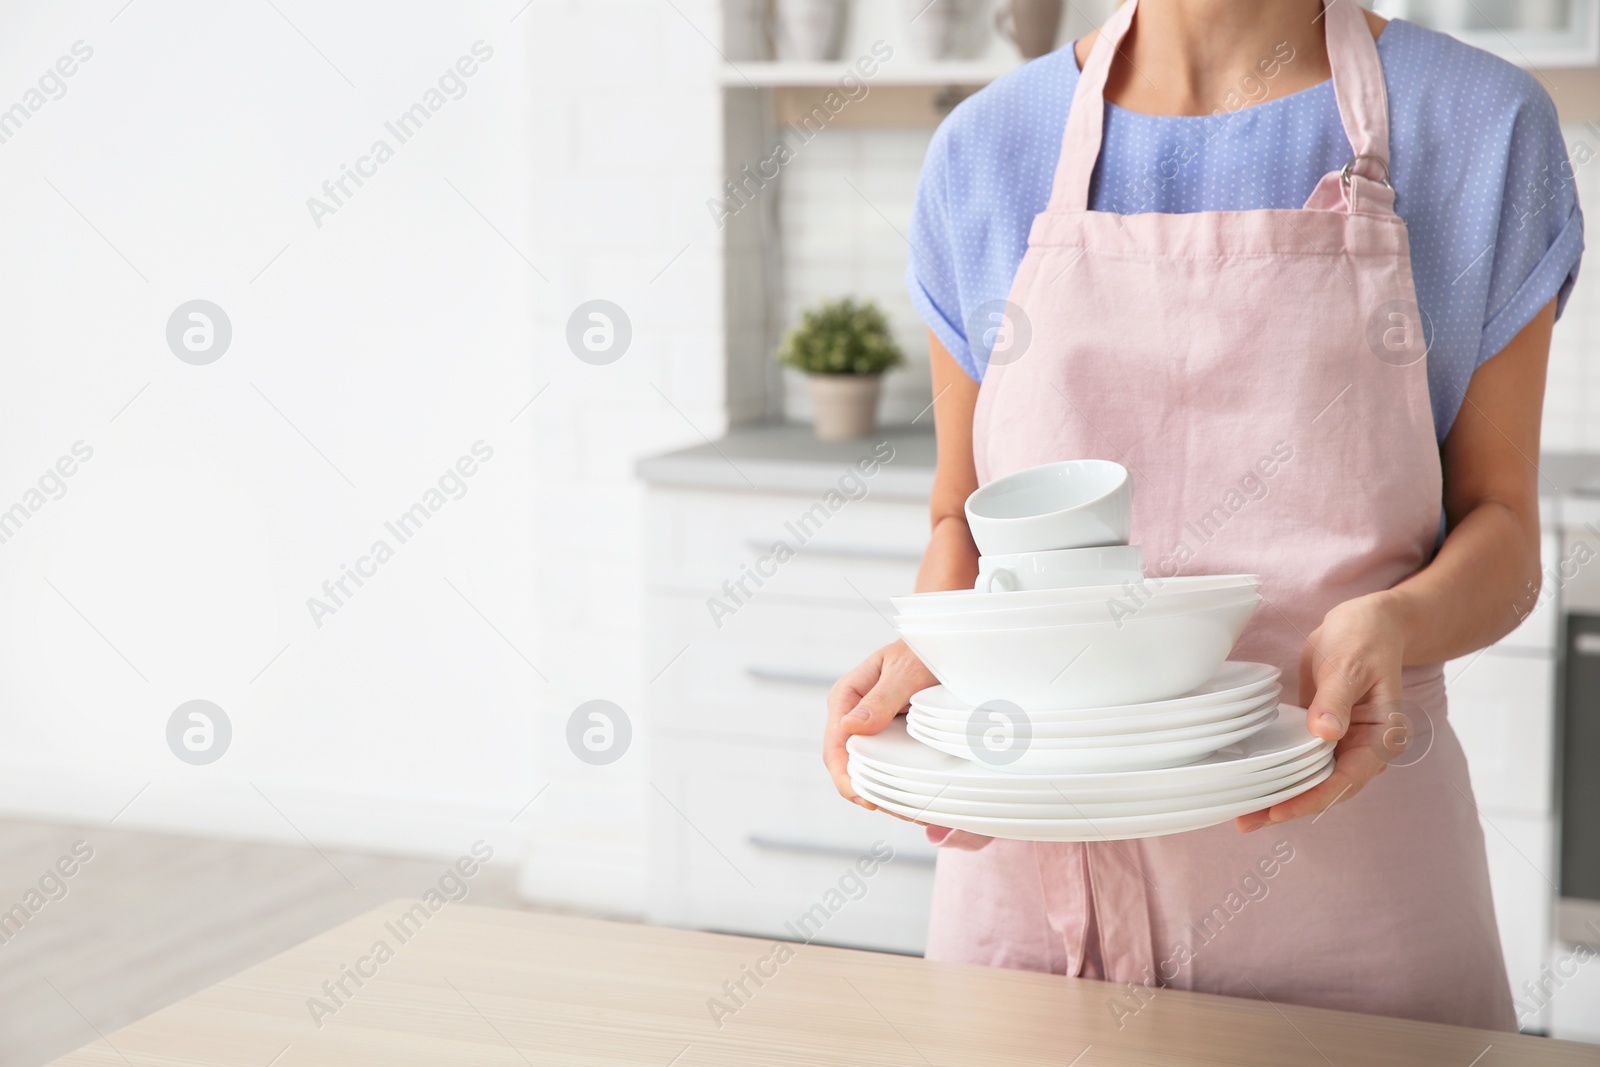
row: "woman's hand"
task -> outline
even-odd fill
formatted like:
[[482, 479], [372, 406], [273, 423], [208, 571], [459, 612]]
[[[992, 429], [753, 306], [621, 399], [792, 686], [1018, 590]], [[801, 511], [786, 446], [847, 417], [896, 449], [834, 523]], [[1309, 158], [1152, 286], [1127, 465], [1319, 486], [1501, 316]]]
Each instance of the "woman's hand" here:
[[1336, 741], [1334, 773], [1319, 785], [1274, 807], [1237, 818], [1236, 825], [1243, 832], [1321, 812], [1355, 795], [1404, 751], [1408, 730], [1402, 711], [1401, 669], [1404, 650], [1404, 629], [1385, 592], [1350, 600], [1332, 609], [1308, 639], [1300, 660], [1300, 694], [1307, 703], [1307, 727], [1318, 737]]
[[936, 679], [902, 640], [897, 641], [875, 652], [836, 683], [828, 696], [828, 714], [824, 738], [824, 760], [840, 795], [870, 810], [877, 810], [876, 806], [858, 796], [852, 787], [847, 769], [846, 739], [855, 734], [877, 734], [908, 706], [910, 696], [922, 689], [938, 684]]

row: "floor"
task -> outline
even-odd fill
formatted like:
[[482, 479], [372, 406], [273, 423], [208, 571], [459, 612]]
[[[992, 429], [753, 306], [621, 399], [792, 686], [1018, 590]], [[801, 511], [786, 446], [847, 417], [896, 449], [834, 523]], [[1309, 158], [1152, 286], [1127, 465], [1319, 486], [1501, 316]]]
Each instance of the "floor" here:
[[[0, 820], [0, 1067], [36, 1067], [387, 900], [419, 897], [443, 875], [446, 862], [319, 851], [313, 849], [95, 828], [90, 859], [75, 863], [73, 847], [92, 835], [72, 826]], [[485, 868], [468, 882], [468, 901], [517, 908], [512, 870]]]

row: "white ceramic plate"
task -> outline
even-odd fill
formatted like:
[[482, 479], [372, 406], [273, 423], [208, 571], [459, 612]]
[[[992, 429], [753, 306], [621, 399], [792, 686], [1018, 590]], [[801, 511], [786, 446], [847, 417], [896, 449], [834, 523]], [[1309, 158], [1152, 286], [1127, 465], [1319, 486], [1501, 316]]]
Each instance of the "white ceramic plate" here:
[[931, 796], [907, 791], [879, 781], [863, 768], [852, 772], [852, 782], [858, 775], [872, 792], [911, 808], [926, 812], [921, 821], [937, 823], [942, 815], [971, 816], [997, 818], [1092, 819], [1148, 814], [1175, 813], [1245, 801], [1275, 793], [1321, 770], [1334, 757], [1329, 753], [1318, 755], [1311, 764], [1286, 773], [1280, 773], [1262, 782], [1234, 785], [1229, 788], [1165, 798], [1128, 798], [1098, 802], [1074, 801], [1058, 795], [1051, 801], [1023, 801], [1019, 800], [985, 801], [968, 800], [940, 794]]
[[[1035, 740], [1138, 735], [1205, 726], [1227, 722], [1268, 705], [1276, 706], [1281, 695], [1281, 686], [1273, 685], [1258, 693], [1230, 703], [1207, 705], [1169, 712], [1123, 715], [1108, 718], [1055, 720], [1043, 714], [1034, 713], [1028, 716]], [[935, 711], [919, 705], [913, 696], [908, 718], [922, 727], [937, 732], [965, 735], [973, 719], [974, 711], [958, 713]]]
[[[1079, 773], [1169, 768], [1199, 760], [1227, 745], [1239, 742], [1264, 729], [1277, 718], [1276, 709], [1268, 707], [1253, 718], [1239, 724], [1226, 732], [1195, 738], [1154, 743], [1138, 743], [1107, 747], [1049, 747], [1039, 744], [1028, 744], [1012, 762], [994, 765], [994, 770], [1021, 775]], [[967, 738], [959, 735], [953, 740], [921, 732], [914, 723], [907, 723], [907, 730], [911, 737], [953, 756], [975, 759]]]
[[1064, 790], [1199, 787], [1282, 764], [1317, 750], [1330, 751], [1334, 743], [1317, 738], [1306, 729], [1306, 710], [1280, 703], [1277, 718], [1256, 735], [1223, 748], [1214, 754], [1186, 765], [1152, 770], [1032, 777], [1006, 773], [966, 759], [946, 755], [911, 738], [901, 716], [878, 734], [853, 736], [846, 741], [849, 754], [868, 766], [900, 778], [931, 782], [936, 787], [948, 782], [963, 787], [1041, 790], [1059, 786]]
[[855, 785], [857, 792], [864, 798], [891, 812], [913, 819], [991, 837], [1027, 841], [1077, 841], [1124, 840], [1192, 831], [1226, 822], [1238, 816], [1265, 809], [1308, 790], [1332, 774], [1331, 760], [1310, 775], [1274, 793], [1237, 802], [1181, 812], [1082, 819], [1047, 819], [991, 818], [943, 814], [931, 819], [917, 807], [902, 804], [875, 793], [865, 780]]
[[[1265, 711], [1275, 714], [1278, 701], [1275, 694], [1270, 694], [1242, 703], [1231, 714], [1215, 721], [1174, 728], [1143, 730], [1128, 730], [1117, 720], [1096, 720], [1105, 727], [1103, 732], [1043, 733], [1030, 722], [1030, 745], [1053, 749], [1108, 748], [1154, 745], [1216, 736], [1262, 718]], [[1005, 720], [999, 717], [991, 724], [982, 719], [973, 729], [966, 721], [951, 725], [914, 707], [906, 714], [908, 728], [913, 734], [924, 733], [944, 741], [960, 744], [980, 743], [990, 725], [1001, 725]]]
[[[902, 777], [877, 768], [854, 756], [848, 761], [849, 773], [927, 802], [932, 797], [1000, 803], [1104, 803], [1140, 800], [1172, 800], [1236, 787], [1265, 786], [1281, 780], [1288, 781], [1328, 758], [1330, 748], [1320, 747], [1284, 763], [1208, 782], [1169, 785], [1099, 786], [1081, 784], [1105, 776], [1037, 777], [1007, 776], [1006, 781], [993, 787], [982, 787], [960, 784], [952, 780], [938, 783]], [[1048, 788], [1036, 788], [1037, 783], [1052, 783]]]
[[[1077, 721], [1170, 711], [1184, 708], [1232, 703], [1262, 693], [1279, 682], [1280, 671], [1273, 666], [1245, 661], [1227, 661], [1205, 683], [1172, 699], [1134, 704], [1061, 710], [1042, 709], [1030, 713], [1036, 723], [1045, 718]], [[961, 701], [941, 685], [920, 690], [911, 697], [910, 704], [941, 713], [969, 716], [974, 706]]]

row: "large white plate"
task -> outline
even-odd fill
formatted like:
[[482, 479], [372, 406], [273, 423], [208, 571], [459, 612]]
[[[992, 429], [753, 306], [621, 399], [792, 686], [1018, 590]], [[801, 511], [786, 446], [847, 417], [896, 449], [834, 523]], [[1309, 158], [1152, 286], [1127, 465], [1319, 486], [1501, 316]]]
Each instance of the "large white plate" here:
[[[1065, 719], [1034, 712], [1028, 715], [1035, 738], [1101, 736], [1170, 730], [1223, 722], [1267, 704], [1277, 705], [1283, 688], [1274, 683], [1253, 694], [1231, 702], [1201, 705], [1168, 712], [1138, 713], [1091, 719]], [[920, 703], [913, 696], [910, 705], [912, 715], [928, 727], [965, 733], [975, 711], [971, 709], [959, 712], [936, 710]]]
[[[1040, 725], [1031, 715], [1028, 719], [1033, 745], [1049, 748], [1078, 748], [1152, 744], [1211, 736], [1228, 731], [1258, 717], [1263, 710], [1276, 710], [1279, 694], [1276, 688], [1249, 700], [1220, 706], [1224, 711], [1201, 709], [1213, 716], [1187, 725], [1139, 728], [1137, 721], [1131, 728], [1120, 719], [1096, 720], [1067, 727], [1051, 724]], [[913, 704], [906, 717], [909, 729], [956, 743], [963, 743], [973, 736], [980, 738], [992, 724], [987, 715], [979, 715], [975, 723], [971, 718], [943, 719]], [[998, 716], [992, 722], [996, 724], [1005, 720]]]
[[[1270, 725], [1278, 717], [1275, 708], [1267, 707], [1254, 717], [1241, 722], [1225, 732], [1179, 740], [1114, 745], [1105, 747], [1048, 747], [1042, 744], [1028, 744], [1008, 763], [976, 762], [1006, 773], [1030, 775], [1040, 774], [1083, 773], [1169, 768], [1196, 761], [1227, 745], [1244, 740]], [[936, 735], [919, 730], [916, 723], [907, 721], [907, 730], [911, 737], [950, 755], [976, 760], [974, 745], [963, 735]]]
[[871, 792], [924, 813], [921, 821], [937, 823], [942, 815], [989, 817], [993, 818], [1092, 819], [1148, 814], [1175, 813], [1245, 801], [1275, 793], [1321, 770], [1333, 757], [1331, 753], [1317, 753], [1309, 766], [1296, 763], [1293, 772], [1277, 773], [1259, 782], [1234, 785], [1229, 788], [1163, 798], [1131, 797], [1105, 801], [1075, 801], [1059, 794], [1051, 800], [1029, 801], [1007, 798], [997, 801], [981, 801], [907, 791], [881, 781], [865, 768], [852, 769], [852, 781], [860, 779]]
[[[1083, 784], [1105, 776], [1095, 775], [1043, 777], [1007, 776], [1002, 786], [976, 787], [949, 780], [939, 783], [902, 777], [880, 769], [852, 756], [848, 763], [849, 773], [925, 801], [935, 796], [964, 800], [1006, 803], [1087, 803], [1184, 798], [1233, 787], [1269, 786], [1281, 780], [1288, 780], [1325, 760], [1332, 746], [1327, 744], [1286, 762], [1215, 781], [1124, 786]], [[1039, 783], [1051, 783], [1048, 787], [1030, 788]]]
[[[1189, 708], [1233, 703], [1262, 693], [1279, 682], [1280, 671], [1271, 665], [1244, 661], [1227, 661], [1203, 684], [1177, 697], [1167, 700], [1125, 705], [1063, 710], [1036, 710], [1029, 713], [1034, 722], [1053, 720], [1072, 722], [1167, 712]], [[918, 691], [910, 699], [910, 703], [941, 714], [969, 716], [974, 707], [959, 700], [941, 684]]]
[[1040, 789], [1060, 785], [1063, 789], [1168, 787], [1215, 782], [1280, 764], [1333, 744], [1313, 736], [1305, 726], [1306, 710], [1280, 703], [1277, 719], [1256, 735], [1226, 747], [1212, 755], [1183, 766], [1143, 771], [1064, 775], [1052, 781], [1050, 776], [1035, 777], [1013, 774], [939, 752], [909, 737], [902, 716], [876, 735], [856, 735], [847, 740], [848, 753], [870, 766], [899, 777], [971, 787]]
[[1331, 761], [1312, 774], [1274, 793], [1238, 802], [1182, 812], [1082, 819], [1032, 819], [992, 818], [943, 814], [931, 818], [918, 807], [902, 804], [875, 793], [865, 781], [856, 784], [857, 793], [890, 812], [913, 819], [985, 836], [1014, 840], [1063, 842], [1072, 841], [1123, 840], [1192, 831], [1226, 822], [1238, 816], [1265, 809], [1308, 790], [1331, 775], [1333, 767]]

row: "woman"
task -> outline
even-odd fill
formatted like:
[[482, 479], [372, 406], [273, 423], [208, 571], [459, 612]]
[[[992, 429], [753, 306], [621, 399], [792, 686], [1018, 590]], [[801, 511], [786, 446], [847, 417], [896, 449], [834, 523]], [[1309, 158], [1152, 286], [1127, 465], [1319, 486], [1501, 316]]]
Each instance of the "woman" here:
[[[1516, 1028], [1488, 887], [1484, 844], [1462, 751], [1448, 723], [1441, 665], [1503, 637], [1534, 602], [1539, 583], [1536, 457], [1550, 329], [1578, 267], [1582, 226], [1552, 103], [1530, 76], [1447, 37], [1364, 13], [1352, 0], [1142, 0], [1127, 0], [1096, 35], [1011, 73], [958, 107], [935, 137], [925, 166], [911, 236], [910, 290], [930, 329], [939, 461], [920, 590], [971, 587], [978, 560], [961, 505], [977, 485], [1028, 465], [1083, 456], [1121, 461], [1135, 477], [1134, 541], [1154, 574], [1260, 573], [1265, 600], [1233, 657], [1278, 664], [1317, 736], [1338, 740], [1333, 776], [1301, 796], [1210, 830], [1134, 841], [1044, 845], [941, 834], [928, 956], [1493, 1028]], [[880, 731], [933, 676], [899, 641], [871, 655], [830, 693], [825, 757], [840, 793], [859, 804], [845, 768], [847, 736]]]

